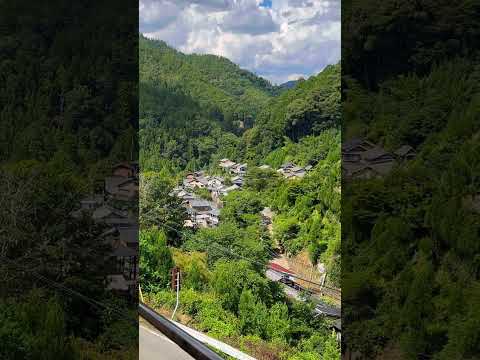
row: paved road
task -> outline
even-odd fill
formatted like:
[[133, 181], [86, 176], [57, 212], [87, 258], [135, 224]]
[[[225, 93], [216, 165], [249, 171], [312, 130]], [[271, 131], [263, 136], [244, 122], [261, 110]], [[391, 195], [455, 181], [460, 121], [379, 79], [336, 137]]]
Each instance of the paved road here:
[[149, 327], [149, 326], [143, 323], [140, 323], [139, 328], [139, 360], [193, 360], [195, 359], [185, 352], [177, 345], [158, 331]]
[[[312, 297], [311, 300], [316, 304], [315, 313], [330, 316], [337, 318], [341, 316], [341, 309], [330, 305], [315, 297]], [[301, 301], [305, 301], [305, 298], [303, 298], [301, 292], [288, 286], [283, 285], [283, 289], [286, 295], [297, 300]], [[282, 276], [277, 272], [268, 268], [266, 272], [266, 277], [273, 281], [279, 282]]]

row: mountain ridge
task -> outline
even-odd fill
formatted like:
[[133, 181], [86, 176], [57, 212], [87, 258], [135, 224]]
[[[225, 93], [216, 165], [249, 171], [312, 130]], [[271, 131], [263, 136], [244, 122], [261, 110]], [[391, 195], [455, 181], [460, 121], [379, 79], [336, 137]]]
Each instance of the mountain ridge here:
[[154, 84], [163, 83], [171, 87], [175, 87], [190, 95], [202, 105], [214, 112], [220, 112], [230, 120], [237, 123], [256, 116], [259, 112], [277, 92], [276, 88], [266, 80], [240, 67], [226, 58], [214, 55], [184, 54], [172, 48], [162, 41], [158, 40], [153, 40], [140, 36], [139, 54], [140, 58], [140, 81]]

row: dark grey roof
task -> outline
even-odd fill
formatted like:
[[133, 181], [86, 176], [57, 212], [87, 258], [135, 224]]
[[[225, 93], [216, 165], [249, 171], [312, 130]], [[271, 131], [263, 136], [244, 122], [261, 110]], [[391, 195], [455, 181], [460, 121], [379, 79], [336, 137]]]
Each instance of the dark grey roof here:
[[287, 168], [295, 166], [296, 165], [291, 162], [288, 162], [286, 163], [280, 166], [282, 167], [279, 168], [285, 168], [283, 169]]
[[112, 256], [117, 257], [131, 257], [138, 256], [138, 252], [128, 247], [124, 246], [120, 246], [112, 252]]
[[371, 148], [375, 146], [375, 145], [368, 141], [364, 139], [356, 138], [352, 138], [342, 143], [342, 151], [348, 151], [358, 146], [362, 146], [365, 148]]
[[337, 330], [341, 332], [341, 319], [337, 319], [333, 324], [333, 327]]
[[127, 183], [136, 181], [136, 179], [132, 178], [127, 178], [119, 176], [111, 176], [105, 178], [105, 190], [110, 193], [114, 194], [117, 190], [118, 192], [118, 187]]
[[128, 212], [119, 210], [111, 207], [107, 205], [103, 205], [95, 210], [92, 215], [93, 219], [102, 219], [112, 215], [116, 216], [120, 218], [125, 218], [128, 216]]
[[208, 210], [208, 214], [210, 214], [217, 217], [220, 215], [220, 211], [216, 208], [212, 208], [209, 212]]
[[320, 314], [331, 317], [340, 318], [341, 316], [341, 309], [339, 308], [334, 307], [325, 303], [318, 303], [315, 307], [315, 313]]
[[396, 155], [403, 156], [410, 152], [411, 151], [413, 151], [413, 148], [411, 146], [407, 145], [404, 145], [395, 151], [395, 153]]
[[368, 165], [368, 168], [370, 168], [374, 171], [381, 175], [385, 175], [389, 173], [393, 167], [394, 166], [394, 162], [392, 161], [393, 162], [380, 163], [376, 164], [372, 164]]
[[119, 229], [120, 236], [120, 240], [123, 242], [128, 243], [138, 243], [139, 241], [139, 230], [136, 226], [131, 228], [125, 228]]
[[379, 147], [375, 147], [371, 149], [366, 151], [362, 154], [362, 158], [368, 161], [374, 160], [382, 156], [389, 155], [391, 155], [390, 154], [386, 152], [383, 148]]
[[346, 170], [346, 171], [350, 173], [354, 173], [367, 167], [366, 166], [364, 163], [358, 162], [343, 162], [342, 160], [342, 168]]
[[342, 143], [342, 150], [348, 150], [362, 143], [363, 141], [362, 139], [356, 138], [352, 138]]

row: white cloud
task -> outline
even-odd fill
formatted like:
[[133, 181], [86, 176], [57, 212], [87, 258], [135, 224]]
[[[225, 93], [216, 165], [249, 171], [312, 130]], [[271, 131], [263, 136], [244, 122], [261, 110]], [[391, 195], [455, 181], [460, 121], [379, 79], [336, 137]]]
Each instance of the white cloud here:
[[320, 71], [328, 64], [335, 63], [340, 59], [340, 0], [272, 0], [271, 8], [259, 6], [261, 0], [140, 0], [140, 31], [149, 37], [163, 40], [182, 51], [188, 53], [209, 53], [227, 57], [242, 67], [261, 75], [275, 83], [279, 83], [301, 77], [307, 77]]

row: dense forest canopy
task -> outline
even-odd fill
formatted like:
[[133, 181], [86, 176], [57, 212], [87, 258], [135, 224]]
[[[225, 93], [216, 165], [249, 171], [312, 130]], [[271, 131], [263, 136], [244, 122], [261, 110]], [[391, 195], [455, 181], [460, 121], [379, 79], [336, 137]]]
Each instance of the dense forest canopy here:
[[232, 127], [238, 127], [240, 122], [249, 123], [266, 104], [276, 90], [269, 82], [245, 70], [240, 69], [237, 65], [222, 57], [211, 55], [185, 55], [173, 49], [161, 41], [149, 40], [140, 35], [140, 74], [141, 82], [150, 85], [171, 87], [183, 92], [193, 98], [207, 110], [215, 119]]

